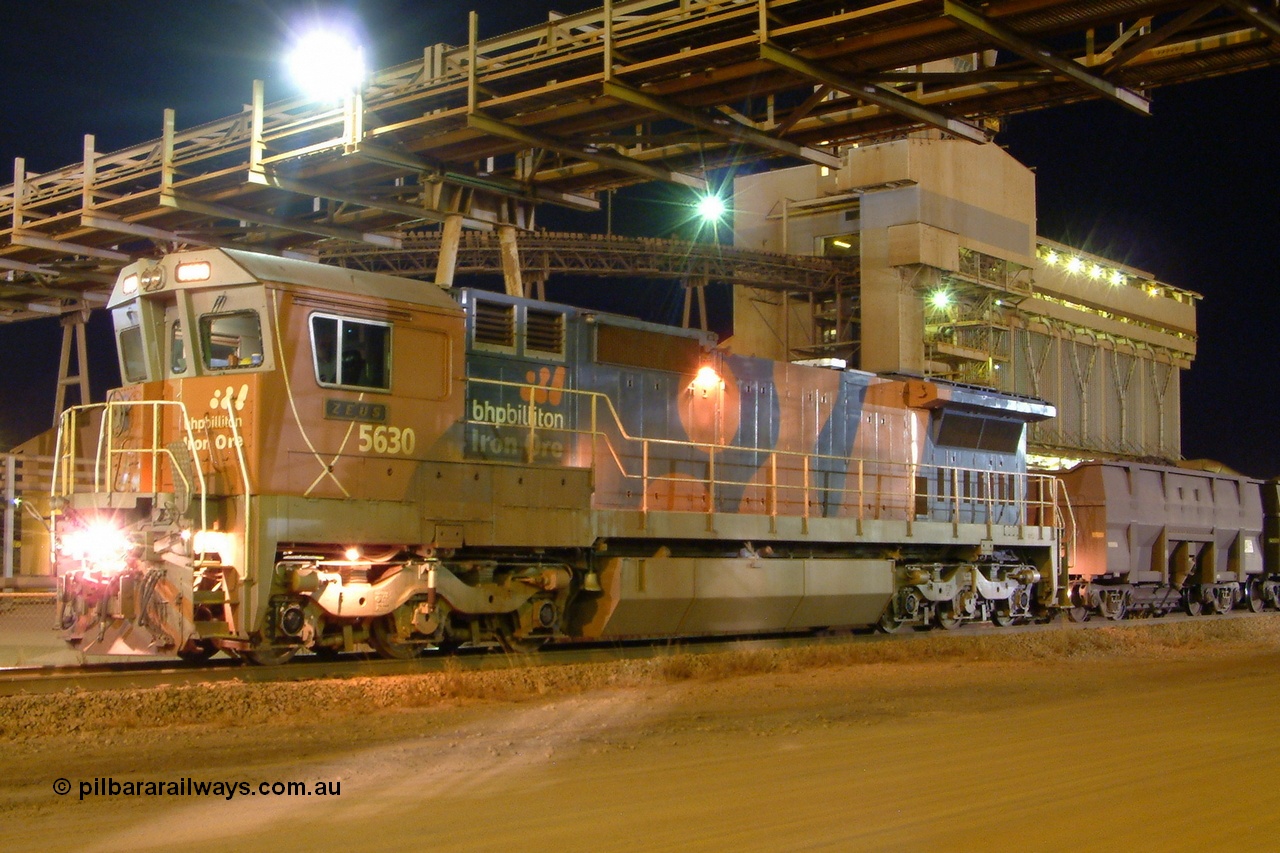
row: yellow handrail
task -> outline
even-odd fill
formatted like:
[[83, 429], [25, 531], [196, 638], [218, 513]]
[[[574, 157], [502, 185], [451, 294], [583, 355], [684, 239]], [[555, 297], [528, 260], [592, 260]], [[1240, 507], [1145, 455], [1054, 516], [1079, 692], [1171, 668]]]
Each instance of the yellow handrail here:
[[[768, 456], [770, 514], [776, 514], [780, 494], [791, 491], [801, 491], [803, 518], [807, 521], [812, 498], [838, 496], [842, 504], [854, 497], [860, 533], [868, 497], [873, 500], [877, 519], [882, 510], [900, 509], [909, 524], [913, 519], [917, 476], [924, 471], [949, 471], [950, 496], [926, 490], [923, 495], [933, 501], [948, 500], [956, 533], [966, 510], [974, 514], [973, 523], [985, 523], [991, 536], [997, 507], [1015, 507], [1019, 534], [1024, 536], [1029, 511], [1040, 508], [1042, 517], [1048, 515], [1055, 529], [1059, 512], [1055, 479], [1050, 475], [1007, 472], [1012, 479], [1009, 497], [996, 501], [993, 486], [995, 471], [944, 465], [923, 465], [913, 462], [891, 462], [807, 452], [727, 445], [685, 440], [633, 436], [627, 430], [611, 398], [602, 392], [573, 389], [556, 389], [561, 395], [590, 400], [591, 426], [588, 430], [570, 427], [534, 427], [539, 421], [535, 394], [548, 389], [526, 383], [472, 377], [467, 380], [474, 384], [528, 391], [530, 435], [537, 431], [591, 436], [592, 468], [598, 466], [595, 451], [601, 440], [621, 477], [641, 482], [640, 512], [650, 512], [649, 489], [653, 483], [696, 483], [708, 490], [706, 513], [716, 513], [716, 489], [759, 486], [756, 482], [716, 477], [717, 455], [722, 469], [724, 454], [735, 452]], [[695, 479], [651, 473], [652, 448], [656, 445], [698, 450], [707, 454], [708, 477]], [[621, 441], [636, 446], [641, 468], [638, 474], [629, 470], [609, 434], [600, 426], [598, 414], [601, 400]], [[810, 473], [824, 461], [832, 463], [833, 472], [857, 479], [857, 488], [812, 485]], [[794, 460], [798, 467], [783, 468], [802, 473], [801, 485], [787, 485], [778, 480], [778, 459]], [[865, 463], [875, 463], [877, 487], [869, 496], [865, 488]], [[467, 419], [466, 425], [493, 427], [504, 426], [487, 421]], [[973, 482], [981, 493], [968, 496], [960, 483]], [[1033, 484], [1049, 483], [1034, 490], [1041, 497], [1033, 499]], [[976, 517], [979, 506], [987, 508], [982, 519]], [[904, 484], [900, 490], [885, 487], [897, 482]]]
[[[181, 402], [162, 400], [111, 400], [103, 403], [72, 406], [61, 414], [55, 441], [55, 467], [50, 489], [53, 499], [65, 499], [78, 492], [74, 472], [78, 454], [79, 427], [89, 422], [96, 411], [102, 413], [93, 463], [93, 491], [111, 493], [137, 491], [118, 488], [124, 459], [135, 456], [141, 464], [149, 458], [149, 468], [139, 470], [139, 477], [146, 473], [151, 483], [153, 495], [157, 495], [163, 480], [163, 461], [167, 461], [175, 485], [180, 481], [187, 495], [198, 494], [200, 501], [200, 525], [207, 528], [207, 484], [185, 407]], [[163, 444], [163, 423], [162, 410], [173, 407], [180, 419], [180, 436], [191, 458], [193, 481], [168, 446]], [[125, 418], [119, 417], [134, 410], [150, 412], [150, 441], [147, 446], [129, 447], [121, 445], [138, 436], [126, 426], [117, 427]]]

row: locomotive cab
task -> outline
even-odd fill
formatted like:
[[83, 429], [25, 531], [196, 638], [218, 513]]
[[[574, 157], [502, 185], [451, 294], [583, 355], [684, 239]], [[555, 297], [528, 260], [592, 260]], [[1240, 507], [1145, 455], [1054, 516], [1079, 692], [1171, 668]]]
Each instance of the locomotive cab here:
[[[325, 542], [318, 557], [338, 560], [352, 543], [421, 543], [419, 525], [386, 521], [377, 510], [353, 511], [350, 501], [402, 498], [414, 471], [407, 457], [437, 441], [459, 418], [461, 406], [456, 374], [462, 322], [456, 303], [437, 287], [236, 251], [207, 250], [140, 262], [123, 270], [109, 302], [123, 383], [104, 403], [70, 409], [59, 430], [54, 549], [61, 590], [60, 622], [67, 638], [85, 652], [203, 656], [218, 650], [253, 651], [270, 660], [272, 622], [289, 608], [278, 602], [271, 569], [295, 543]], [[390, 297], [422, 306], [420, 319], [386, 307]], [[370, 470], [370, 455], [385, 455], [383, 474]], [[272, 527], [293, 527], [281, 536]]]
[[[63, 415], [58, 437], [59, 477], [55, 483], [54, 552], [59, 578], [60, 622], [68, 639], [85, 651], [97, 653], [167, 653], [198, 657], [213, 652], [212, 638], [233, 638], [242, 620], [240, 593], [244, 577], [244, 536], [228, 535], [244, 522], [245, 507], [229, 499], [252, 479], [257, 403], [276, 362], [266, 288], [254, 277], [232, 274], [231, 260], [221, 253], [207, 252], [136, 263], [123, 271], [109, 301], [123, 386], [112, 391], [104, 405], [75, 407]], [[92, 458], [91, 487], [75, 475], [76, 459]], [[216, 275], [222, 287], [208, 287]]]

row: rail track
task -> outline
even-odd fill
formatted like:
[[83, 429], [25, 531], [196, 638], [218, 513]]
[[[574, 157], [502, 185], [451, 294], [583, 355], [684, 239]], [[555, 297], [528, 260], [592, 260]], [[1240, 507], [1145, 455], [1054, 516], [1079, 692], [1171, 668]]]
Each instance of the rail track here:
[[887, 635], [870, 630], [844, 630], [807, 634], [751, 635], [552, 645], [532, 654], [512, 654], [495, 647], [464, 648], [451, 652], [428, 652], [413, 660], [391, 660], [376, 656], [372, 651], [348, 653], [331, 658], [302, 654], [286, 665], [256, 666], [222, 656], [201, 664], [185, 664], [168, 660], [129, 660], [73, 666], [18, 667], [0, 670], [0, 695], [47, 694], [70, 690], [101, 691], [154, 688], [220, 682], [259, 683], [429, 674], [451, 671], [493, 671], [535, 667], [548, 667], [649, 659], [677, 654], [712, 655], [824, 645], [906, 643], [941, 634], [963, 638], [1040, 633], [1047, 631], [1078, 631], [1105, 628], [1134, 628], [1159, 622], [1169, 624], [1255, 618], [1256, 614], [1236, 611], [1211, 617], [1173, 614], [1157, 619], [1097, 620], [1077, 624], [1059, 615], [1047, 622], [1001, 627], [974, 623], [955, 633], [932, 629]]

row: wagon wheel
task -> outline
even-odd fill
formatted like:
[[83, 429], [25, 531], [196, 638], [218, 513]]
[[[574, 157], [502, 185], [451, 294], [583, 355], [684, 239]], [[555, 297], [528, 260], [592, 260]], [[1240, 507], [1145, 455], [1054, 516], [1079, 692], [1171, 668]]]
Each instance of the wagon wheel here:
[[1100, 607], [1103, 619], [1110, 619], [1111, 621], [1118, 622], [1128, 614], [1123, 602], [1117, 603], [1108, 602], [1104, 598]]
[[1100, 597], [1099, 607], [1101, 615], [1108, 620], [1117, 621], [1123, 620], [1126, 616], [1128, 611], [1128, 595], [1122, 595], [1119, 601], [1114, 601], [1110, 596], [1104, 595]]
[[1246, 586], [1246, 594], [1248, 609], [1254, 613], [1259, 613], [1264, 609], [1265, 605], [1261, 583], [1257, 581], [1251, 581]]
[[1070, 606], [1066, 611], [1068, 619], [1074, 623], [1083, 623], [1089, 621], [1092, 615], [1090, 608], [1086, 606]]
[[1186, 613], [1191, 616], [1199, 616], [1203, 613], [1204, 603], [1200, 598], [1198, 589], [1192, 588], [1184, 591], [1183, 606]]
[[1222, 615], [1231, 611], [1233, 604], [1230, 598], [1220, 594], [1215, 594], [1207, 604], [1211, 613]]
[[1015, 624], [1017, 620], [1008, 605], [999, 605], [992, 611], [991, 618], [992, 624], [998, 627], [1009, 627]]
[[388, 614], [373, 620], [370, 625], [368, 640], [370, 646], [380, 655], [387, 658], [401, 660], [409, 660], [417, 657], [422, 649], [420, 645], [401, 640], [398, 636], [394, 614]]

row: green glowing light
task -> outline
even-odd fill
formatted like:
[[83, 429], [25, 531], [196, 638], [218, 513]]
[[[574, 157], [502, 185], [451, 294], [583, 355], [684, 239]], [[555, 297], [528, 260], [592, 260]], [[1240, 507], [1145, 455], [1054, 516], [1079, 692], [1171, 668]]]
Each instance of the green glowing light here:
[[697, 204], [696, 208], [698, 213], [704, 220], [711, 221], [717, 221], [726, 213], [726, 206], [723, 200], [717, 195], [712, 194], [703, 197]]

